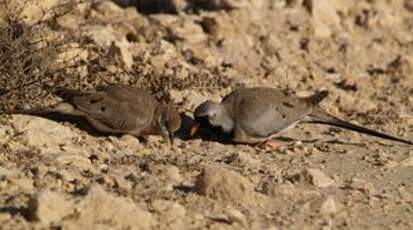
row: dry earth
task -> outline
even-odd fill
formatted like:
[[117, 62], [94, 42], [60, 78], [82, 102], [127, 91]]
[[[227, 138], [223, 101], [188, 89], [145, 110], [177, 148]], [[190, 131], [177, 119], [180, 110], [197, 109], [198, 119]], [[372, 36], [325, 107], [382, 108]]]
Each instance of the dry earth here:
[[[0, 229], [297, 229], [413, 229], [413, 151], [411, 147], [325, 126], [302, 125], [284, 134], [290, 139], [278, 150], [261, 149], [243, 145], [226, 145], [216, 142], [178, 139], [171, 148], [156, 136], [143, 143], [130, 136], [117, 137], [92, 134], [77, 124], [24, 115], [0, 116]], [[18, 75], [6, 68], [5, 47], [1, 46], [1, 100], [4, 106], [29, 107], [53, 103], [59, 100], [48, 93], [47, 87], [63, 86], [86, 88], [105, 83], [120, 82], [149, 88], [161, 98], [177, 104], [189, 117], [194, 107], [208, 98], [218, 100], [233, 88], [260, 85], [279, 87], [299, 96], [309, 95], [318, 89], [328, 89], [331, 95], [321, 104], [326, 110], [350, 121], [413, 140], [413, 5], [411, 0], [192, 0], [118, 1], [119, 6], [110, 1], [93, 1], [72, 5], [69, 11], [42, 23], [42, 12], [53, 12], [60, 5], [69, 1], [50, 0], [32, 1], [22, 9], [25, 25], [41, 24], [39, 30], [51, 37], [63, 35], [71, 42], [52, 56], [39, 53], [32, 54], [30, 61], [49, 58], [49, 65], [39, 65]], [[6, 0], [7, 6], [1, 5], [1, 16], [10, 14], [14, 1]], [[34, 83], [23, 85], [29, 72], [38, 77]], [[10, 44], [20, 42], [24, 34], [15, 32]], [[10, 28], [8, 20], [1, 20], [2, 28]], [[22, 27], [27, 31], [34, 27]]]

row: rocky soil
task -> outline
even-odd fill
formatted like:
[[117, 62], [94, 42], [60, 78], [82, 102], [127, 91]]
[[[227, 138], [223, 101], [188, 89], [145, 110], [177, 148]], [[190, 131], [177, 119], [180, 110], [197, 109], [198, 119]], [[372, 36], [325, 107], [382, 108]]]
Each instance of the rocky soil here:
[[[218, 100], [232, 89], [247, 86], [268, 86], [281, 88], [298, 96], [307, 96], [320, 89], [326, 89], [331, 93], [321, 106], [330, 112], [347, 120], [408, 139], [413, 141], [413, 3], [409, 0], [205, 0], [109, 1], [93, 1], [33, 0], [29, 1], [3, 0], [0, 6], [0, 101], [3, 108], [30, 108], [54, 103], [60, 100], [49, 92], [56, 87], [90, 88], [99, 84], [118, 83], [135, 85], [150, 89], [158, 98], [178, 105], [181, 112], [189, 116], [195, 107], [206, 99]], [[146, 142], [127, 135], [118, 137], [98, 134], [71, 120], [58, 121], [27, 115], [0, 115], [0, 229], [303, 229], [413, 229], [413, 151], [412, 147], [322, 125], [303, 125], [286, 132], [282, 147], [276, 150], [193, 139], [178, 138], [173, 146], [168, 146], [160, 137], [150, 137]]]

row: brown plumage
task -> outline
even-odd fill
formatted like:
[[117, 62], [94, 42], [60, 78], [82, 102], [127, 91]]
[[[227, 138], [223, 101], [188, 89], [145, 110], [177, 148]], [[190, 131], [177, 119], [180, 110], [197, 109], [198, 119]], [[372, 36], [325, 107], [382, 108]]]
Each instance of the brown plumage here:
[[326, 124], [343, 128], [374, 136], [386, 139], [413, 145], [412, 142], [386, 134], [369, 129], [344, 121], [333, 116], [322, 110], [318, 105], [327, 95], [326, 91], [321, 92], [307, 98], [303, 98], [291, 97], [276, 89], [261, 87], [251, 88], [239, 89], [226, 96], [221, 103], [216, 103], [211, 101], [207, 101], [198, 106], [194, 112], [195, 118], [201, 125], [218, 128], [221, 133], [232, 142], [253, 144], [263, 142], [276, 136], [299, 123], [313, 123]]
[[118, 85], [110, 85], [108, 86], [98, 86], [94, 91], [82, 91], [70, 89], [59, 89], [55, 91], [56, 95], [62, 98], [63, 102], [58, 104], [54, 107], [37, 110], [15, 111], [9, 112], [15, 114], [33, 114], [33, 115], [51, 112], [55, 112], [70, 115], [84, 117], [95, 128], [99, 131], [106, 133], [119, 134], [130, 134], [137, 137], [149, 135], [160, 135], [172, 141], [174, 133], [180, 128], [181, 122], [180, 116], [173, 107], [161, 104], [148, 91], [130, 86]]

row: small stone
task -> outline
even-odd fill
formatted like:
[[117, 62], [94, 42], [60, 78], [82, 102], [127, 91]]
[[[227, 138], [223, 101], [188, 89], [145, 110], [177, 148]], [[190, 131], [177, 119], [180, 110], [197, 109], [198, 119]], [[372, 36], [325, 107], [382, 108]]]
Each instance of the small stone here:
[[69, 13], [64, 15], [63, 15], [56, 20], [57, 25], [61, 27], [63, 29], [76, 30], [85, 22], [84, 17], [78, 14], [73, 14]]
[[356, 178], [352, 178], [352, 179], [350, 182], [349, 186], [351, 189], [360, 191], [364, 193], [370, 193], [370, 194], [374, 192], [375, 190], [375, 189], [374, 185], [370, 182], [366, 181], [362, 179]]
[[240, 203], [244, 203], [251, 204], [256, 203], [258, 197], [254, 190], [254, 185], [246, 178], [242, 176], [237, 173], [218, 166], [206, 166], [201, 174], [197, 178], [195, 185], [195, 189], [197, 193], [201, 195], [210, 197], [214, 199], [221, 200], [227, 200], [233, 202]]
[[228, 218], [229, 222], [232, 223], [237, 223], [241, 225], [244, 225], [246, 222], [246, 218], [244, 214], [240, 211], [239, 210], [232, 207], [227, 207], [224, 212]]
[[90, 26], [86, 26], [82, 27], [83, 34], [99, 46], [109, 49], [109, 55], [116, 57], [120, 56], [126, 68], [130, 69], [133, 64], [133, 58], [132, 54], [130, 50], [130, 45], [124, 36], [113, 28], [109, 26], [92, 25]]
[[10, 135], [12, 133], [12, 129], [8, 126], [0, 126], [0, 145], [2, 145], [8, 142], [10, 139], [11, 138]]
[[3, 223], [11, 219], [12, 219], [12, 214], [11, 214], [7, 212], [4, 212], [0, 213], [0, 223], [4, 222]]
[[82, 171], [92, 168], [92, 164], [90, 160], [90, 159], [85, 156], [80, 155], [82, 154], [76, 153], [71, 153], [65, 152], [63, 153], [59, 153], [55, 160], [58, 164], [63, 165], [70, 165], [75, 167]]
[[11, 176], [9, 175], [17, 174], [18, 171], [14, 170], [11, 170], [6, 168], [2, 166], [0, 166], [0, 179], [6, 177]]
[[336, 8], [334, 4], [331, 0], [305, 0], [304, 3], [307, 8], [312, 15], [312, 22], [316, 36], [321, 37], [329, 37], [334, 29], [340, 28], [340, 19], [337, 13]]
[[35, 197], [30, 200], [28, 209], [32, 217], [37, 220], [43, 223], [49, 224], [58, 222], [73, 212], [73, 204], [62, 196], [62, 194], [48, 190], [43, 191]]
[[139, 139], [131, 135], [127, 134], [124, 135], [123, 135], [119, 138], [119, 142], [120, 146], [139, 146], [140, 144]]
[[400, 167], [412, 167], [413, 165], [413, 155], [410, 156], [402, 160], [399, 164]]
[[133, 201], [129, 199], [115, 196], [108, 193], [99, 185], [94, 185], [89, 190], [87, 194], [76, 206], [76, 208], [81, 218], [84, 222], [99, 223], [105, 222], [114, 224], [120, 228], [141, 229], [149, 229], [152, 224], [152, 217], [150, 213], [137, 207]]
[[334, 180], [324, 174], [321, 170], [317, 169], [306, 169], [303, 171], [303, 175], [305, 179], [306, 180], [311, 184], [317, 187], [321, 188], [325, 188], [330, 187], [335, 185], [335, 184]]
[[17, 133], [22, 133], [19, 137], [24, 144], [42, 149], [46, 147], [50, 147], [59, 148], [60, 145], [68, 142], [72, 138], [77, 135], [73, 132], [70, 128], [48, 119], [33, 116], [23, 115], [13, 115], [12, 121], [15, 129]]
[[200, 25], [193, 20], [187, 19], [181, 19], [174, 16], [162, 14], [151, 16], [152, 19], [167, 29], [168, 35], [175, 40], [181, 40], [189, 44], [193, 45], [202, 43], [207, 41], [207, 36]]
[[56, 58], [53, 62], [50, 67], [52, 69], [60, 69], [66, 66], [70, 65], [70, 66], [80, 62], [81, 61], [87, 61], [89, 54], [87, 50], [80, 48], [80, 45], [76, 43], [72, 43], [74, 44], [66, 44], [62, 51], [58, 54]]
[[153, 210], [160, 215], [160, 221], [163, 225], [164, 223], [168, 229], [184, 229], [185, 227], [184, 223], [184, 219], [186, 215], [186, 211], [184, 207], [178, 203], [164, 200], [157, 200], [152, 203]]
[[[23, 7], [21, 12], [19, 16], [23, 19], [29, 24], [34, 24], [49, 17], [49, 19], [52, 14], [48, 14], [46, 13], [51, 11], [50, 10], [59, 5], [60, 0], [34, 0], [26, 2], [16, 1], [10, 1], [8, 2], [22, 4], [24, 5], [10, 6], [11, 8], [9, 9], [13, 9], [13, 7], [17, 7], [17, 8], [14, 9], [20, 9], [19, 7]], [[46, 14], [48, 17], [45, 17]]]
[[320, 213], [323, 214], [331, 214], [336, 213], [338, 209], [336, 203], [334, 199], [335, 198], [329, 197], [327, 199], [322, 202], [320, 209]]
[[94, 9], [104, 17], [104, 18], [109, 19], [116, 19], [123, 18], [125, 13], [123, 9], [112, 1], [102, 1], [100, 2], [94, 6]]

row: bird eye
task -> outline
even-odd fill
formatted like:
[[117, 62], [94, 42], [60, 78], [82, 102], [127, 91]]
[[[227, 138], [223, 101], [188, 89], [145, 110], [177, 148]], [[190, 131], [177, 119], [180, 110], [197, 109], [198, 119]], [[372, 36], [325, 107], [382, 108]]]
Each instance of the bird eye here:
[[100, 107], [100, 109], [103, 113], [104, 111], [105, 113], [106, 107], [102, 107], [104, 106]]

